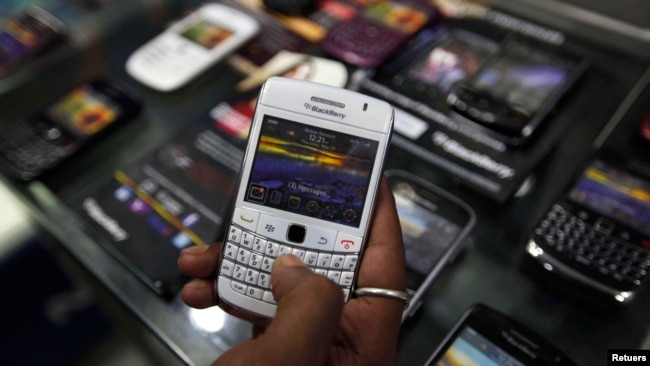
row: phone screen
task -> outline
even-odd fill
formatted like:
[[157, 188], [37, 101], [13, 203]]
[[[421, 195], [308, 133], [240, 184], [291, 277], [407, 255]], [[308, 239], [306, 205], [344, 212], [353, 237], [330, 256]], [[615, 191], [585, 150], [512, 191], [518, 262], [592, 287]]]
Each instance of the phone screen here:
[[397, 183], [392, 186], [403, 235], [407, 268], [407, 287], [411, 289], [417, 289], [449, 246], [456, 241], [464, 227], [462, 223], [466, 223], [470, 219], [465, 215], [464, 217], [451, 207], [447, 207], [440, 200], [437, 204], [417, 195], [410, 183]]
[[598, 213], [632, 228], [645, 235], [650, 237], [650, 182], [599, 160], [595, 160], [584, 172], [569, 194], [571, 200]]
[[496, 43], [482, 38], [474, 40], [470, 38], [452, 34], [438, 44], [409, 67], [400, 76], [405, 77], [419, 84], [436, 87], [443, 92], [447, 92], [458, 82], [475, 74], [488, 57], [496, 50]]
[[367, 9], [365, 14], [369, 18], [379, 22], [394, 30], [404, 34], [410, 34], [418, 30], [428, 21], [428, 15], [424, 12], [408, 6], [404, 4], [387, 1], [378, 1]]
[[55, 30], [40, 21], [36, 18], [30, 15], [23, 15], [21, 17], [7, 20], [0, 32], [0, 68], [6, 65], [14, 64], [23, 60], [40, 49], [60, 35]]
[[123, 108], [108, 97], [96, 89], [90, 84], [84, 84], [62, 98], [45, 110], [44, 115], [50, 121], [79, 137], [87, 137], [95, 134], [102, 130], [114, 122], [120, 115], [123, 111]]
[[495, 366], [524, 366], [524, 364], [471, 327], [467, 325], [459, 334], [435, 365], [439, 366], [466, 365]]
[[232, 36], [234, 32], [221, 26], [215, 25], [205, 20], [198, 20], [181, 32], [181, 36], [209, 50], [210, 50], [216, 47]]
[[503, 52], [490, 59], [478, 73], [468, 82], [471, 89], [490, 98], [501, 102], [524, 117], [518, 119], [524, 124], [538, 112], [552, 96], [562, 88], [568, 80], [572, 70], [576, 65], [576, 61], [562, 56], [521, 42], [513, 41], [503, 48]]
[[259, 141], [256, 150], [245, 197], [246, 201], [339, 224], [355, 227], [359, 227], [379, 143], [373, 140], [271, 116], [265, 115], [262, 122]]

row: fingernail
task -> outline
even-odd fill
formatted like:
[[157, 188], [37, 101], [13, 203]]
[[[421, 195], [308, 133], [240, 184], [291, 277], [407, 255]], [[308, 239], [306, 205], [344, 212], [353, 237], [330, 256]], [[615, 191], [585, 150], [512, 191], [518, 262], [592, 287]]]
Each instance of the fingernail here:
[[196, 245], [184, 249], [180, 252], [183, 254], [195, 255], [199, 255], [203, 253], [209, 249], [209, 245]]
[[290, 254], [287, 254], [279, 256], [274, 263], [283, 266], [297, 266], [304, 267], [305, 265], [302, 260], [295, 256]]
[[211, 287], [211, 283], [208, 281], [195, 279], [185, 284], [185, 287], [196, 289], [202, 289], [208, 286], [209, 284]]

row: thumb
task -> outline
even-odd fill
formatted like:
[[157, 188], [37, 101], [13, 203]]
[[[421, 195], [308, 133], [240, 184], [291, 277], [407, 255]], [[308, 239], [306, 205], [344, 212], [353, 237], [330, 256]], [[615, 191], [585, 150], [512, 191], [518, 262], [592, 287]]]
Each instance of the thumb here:
[[327, 361], [335, 334], [338, 329], [343, 306], [343, 297], [341, 288], [326, 277], [314, 273], [304, 265], [300, 259], [292, 255], [284, 255], [277, 258], [272, 269], [272, 290], [278, 307], [275, 316], [266, 330], [261, 335], [226, 352], [219, 360], [218, 364], [224, 364], [305, 365], [324, 365]]

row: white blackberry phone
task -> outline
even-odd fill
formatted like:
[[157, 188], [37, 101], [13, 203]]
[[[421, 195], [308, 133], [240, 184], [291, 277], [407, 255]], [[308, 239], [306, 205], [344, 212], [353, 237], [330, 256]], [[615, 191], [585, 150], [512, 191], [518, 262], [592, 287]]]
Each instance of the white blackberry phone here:
[[260, 94], [253, 120], [228, 229], [224, 241], [218, 276], [219, 305], [231, 314], [255, 322], [262, 322], [274, 316], [277, 307], [271, 291], [271, 268], [278, 255], [291, 254], [298, 256], [309, 267], [340, 285], [346, 302], [354, 289], [357, 271], [363, 250], [393, 126], [394, 112], [388, 103], [352, 91], [316, 83], [274, 76], [266, 81]]
[[165, 92], [174, 90], [184, 85], [237, 49], [257, 34], [260, 27], [258, 22], [250, 16], [236, 9], [217, 3], [209, 3], [200, 7], [179, 21], [135, 51], [128, 59], [126, 65], [126, 70], [134, 79], [151, 88]]

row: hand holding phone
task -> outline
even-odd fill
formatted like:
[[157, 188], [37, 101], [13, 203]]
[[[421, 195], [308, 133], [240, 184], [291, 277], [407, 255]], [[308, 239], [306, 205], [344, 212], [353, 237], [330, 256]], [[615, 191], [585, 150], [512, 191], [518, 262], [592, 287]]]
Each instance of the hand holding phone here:
[[140, 103], [122, 86], [113, 81], [103, 80], [95, 80], [78, 86], [47, 107], [30, 117], [7, 126], [0, 133], [0, 161], [11, 174], [22, 180], [30, 180], [49, 170], [53, 169], [81, 148], [134, 117], [140, 108]]
[[355, 286], [356, 275], [363, 251], [393, 124], [393, 109], [388, 103], [351, 91], [315, 83], [273, 76], [264, 84], [257, 103], [228, 229], [224, 242], [218, 277], [219, 304], [230, 313], [254, 321], [263, 321], [275, 315], [276, 305], [270, 287], [271, 268], [276, 257], [283, 254], [295, 254], [317, 273], [324, 275], [342, 286], [342, 295], [346, 302]]
[[172, 91], [182, 86], [221, 60], [256, 35], [259, 30], [259, 23], [252, 17], [236, 9], [217, 3], [209, 3], [202, 6], [135, 51], [128, 59], [126, 65], [126, 70], [132, 77], [145, 85], [160, 91]]
[[466, 311], [424, 365], [454, 365], [459, 364], [513, 366], [533, 365], [538, 366], [575, 366], [574, 362], [565, 355], [562, 351], [538, 334], [534, 332], [524, 325], [490, 307], [483, 304], [476, 304]]
[[386, 174], [394, 195], [401, 226], [405, 250], [407, 273], [407, 289], [412, 295], [410, 303], [403, 315], [403, 321], [413, 315], [421, 303], [422, 297], [448, 263], [452, 261], [462, 249], [465, 241], [473, 228], [476, 221], [474, 212], [469, 205], [450, 193], [419, 178], [401, 170], [388, 170]]

